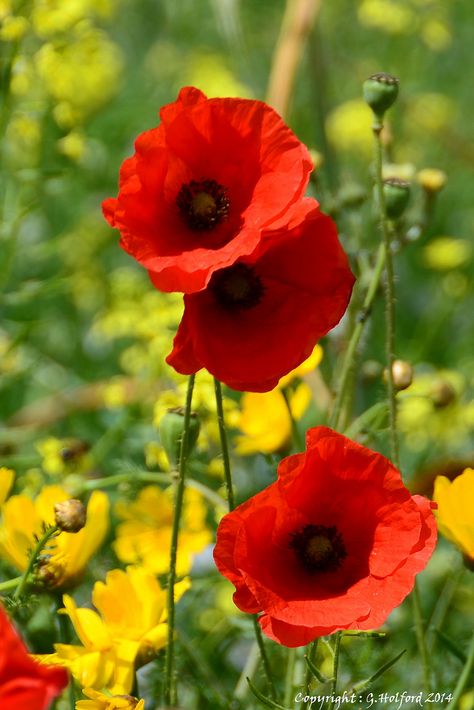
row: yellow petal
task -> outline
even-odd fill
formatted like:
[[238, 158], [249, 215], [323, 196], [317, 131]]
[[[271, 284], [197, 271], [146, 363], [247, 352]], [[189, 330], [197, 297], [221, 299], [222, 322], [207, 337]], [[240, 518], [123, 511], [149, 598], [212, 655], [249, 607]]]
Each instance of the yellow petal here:
[[69, 616], [77, 634], [83, 645], [88, 649], [101, 650], [106, 650], [111, 647], [111, 639], [107, 628], [97, 613], [90, 609], [78, 608], [72, 598], [67, 595], [63, 595], [63, 601], [66, 612]]
[[240, 422], [240, 428], [243, 435], [236, 438], [236, 449], [239, 454], [246, 455], [259, 452], [264, 453], [270, 453], [279, 449], [291, 438], [291, 422], [288, 410], [283, 395], [278, 388], [269, 392], [263, 393], [245, 393], [241, 399], [242, 412]]
[[15, 477], [15, 472], [12, 470], [5, 467], [0, 467], [0, 506], [4, 504], [13, 485]]
[[109, 498], [103, 491], [94, 491], [87, 505], [87, 518], [85, 527], [77, 533], [62, 533], [58, 539], [58, 545], [66, 557], [66, 576], [70, 578], [80, 575], [91, 558], [101, 546], [107, 534], [109, 525]]
[[279, 384], [279, 388], [285, 387], [294, 379], [297, 377], [302, 377], [311, 372], [321, 363], [323, 356], [323, 348], [317, 343], [311, 355], [300, 365], [289, 373], [280, 379]]

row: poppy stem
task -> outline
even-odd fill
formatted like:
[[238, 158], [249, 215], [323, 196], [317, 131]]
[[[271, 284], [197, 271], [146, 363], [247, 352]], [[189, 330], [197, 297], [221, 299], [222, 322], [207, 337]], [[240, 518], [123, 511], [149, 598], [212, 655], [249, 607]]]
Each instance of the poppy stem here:
[[21, 578], [19, 583], [13, 595], [13, 600], [18, 600], [23, 593], [27, 585], [29, 578], [40, 555], [48, 540], [58, 532], [58, 527], [54, 525], [46, 529], [42, 536], [38, 540], [30, 556], [27, 567]]
[[[309, 696], [309, 691], [310, 685], [313, 675], [309, 664], [307, 664], [303, 690], [303, 694], [306, 696]], [[310, 663], [314, 665], [315, 661], [318, 643], [318, 637], [310, 644], [309, 649], [308, 658]], [[309, 702], [309, 698], [302, 707], [302, 710], [308, 710]]]
[[[224, 473], [226, 485], [229, 513], [235, 508], [235, 498], [233, 489], [227, 433], [225, 423], [223, 405], [222, 389], [220, 381], [214, 377], [217, 416], [224, 467]], [[271, 699], [275, 699], [276, 694], [269, 663], [260, 627], [255, 615], [254, 624], [255, 634], [268, 684]]]
[[337, 688], [338, 672], [339, 668], [339, 664], [340, 648], [342, 637], [342, 631], [337, 631], [335, 637], [334, 655], [333, 666], [333, 675], [330, 692], [331, 700], [329, 710], [333, 710], [333, 708], [335, 701], [335, 696]]
[[188, 444], [192, 399], [194, 387], [195, 375], [189, 376], [186, 398], [183, 431], [181, 442], [178, 469], [178, 480], [175, 495], [170, 552], [170, 565], [168, 577], [167, 598], [168, 627], [165, 666], [164, 697], [166, 705], [176, 705], [176, 688], [174, 648], [175, 624], [175, 603], [174, 590], [176, 579], [176, 566], [178, 546], [178, 538], [184, 498], [186, 467], [189, 449]]
[[355, 365], [357, 354], [357, 350], [369, 315], [376, 296], [380, 281], [385, 265], [385, 249], [383, 244], [378, 249], [375, 266], [372, 273], [372, 277], [364, 299], [358, 319], [354, 329], [352, 332], [343, 362], [339, 386], [336, 396], [330, 420], [330, 426], [338, 430], [340, 423], [342, 410], [346, 396], [351, 377], [351, 373]]
[[216, 404], [217, 412], [217, 416], [223, 460], [225, 481], [226, 485], [229, 512], [235, 508], [235, 498], [233, 488], [230, 464], [230, 460], [228, 443], [224, 417], [222, 390], [221, 384], [219, 380], [215, 378], [214, 379]]
[[255, 614], [253, 618], [256, 638], [259, 648], [265, 674], [267, 679], [269, 694], [270, 698], [274, 700], [276, 697], [276, 691], [270, 666], [268, 656], [266, 651], [260, 626], [258, 622], [258, 618]]
[[296, 421], [292, 411], [288, 390], [286, 388], [282, 388], [281, 391], [288, 413], [291, 424], [292, 438], [292, 442], [293, 446], [293, 450], [300, 451], [304, 451], [305, 447], [305, 443], [298, 429]]
[[383, 119], [374, 115], [373, 131], [374, 139], [375, 181], [378, 208], [384, 248], [386, 277], [385, 282], [385, 307], [386, 329], [385, 338], [387, 369], [387, 389], [389, 408], [389, 429], [391, 457], [395, 466], [399, 469], [399, 450], [397, 432], [397, 418], [393, 369], [395, 342], [395, 301], [394, 272], [390, 233], [387, 219], [382, 169], [383, 165], [383, 155], [381, 137], [381, 132], [383, 128]]
[[285, 690], [284, 699], [283, 703], [285, 707], [289, 707], [293, 704], [294, 696], [293, 690], [294, 688], [295, 660], [296, 662], [296, 648], [289, 648], [287, 658], [287, 667], [285, 679]]
[[422, 664], [424, 688], [425, 692], [429, 693], [431, 689], [431, 671], [425, 633], [422, 610], [418, 584], [416, 579], [411, 597], [412, 601], [415, 626], [415, 631]]

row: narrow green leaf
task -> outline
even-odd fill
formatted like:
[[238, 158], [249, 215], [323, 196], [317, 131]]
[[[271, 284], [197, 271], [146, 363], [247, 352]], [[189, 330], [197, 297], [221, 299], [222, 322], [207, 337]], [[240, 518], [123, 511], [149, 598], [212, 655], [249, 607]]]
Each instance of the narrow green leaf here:
[[353, 421], [343, 434], [349, 438], [354, 438], [362, 431], [366, 429], [378, 431], [380, 427], [384, 425], [388, 412], [388, 407], [386, 402], [379, 402], [369, 408]]
[[435, 633], [438, 638], [443, 645], [457, 658], [465, 665], [467, 658], [464, 652], [459, 649], [454, 641], [443, 632], [435, 628]]
[[264, 706], [278, 710], [288, 710], [288, 709], [276, 702], [264, 695], [259, 691], [248, 677], [246, 679], [251, 691], [254, 695]]
[[361, 691], [361, 690], [365, 690], [379, 677], [391, 667], [406, 653], [406, 648], [399, 653], [399, 654], [379, 668], [374, 674], [367, 679], [359, 683], [354, 686], [351, 692], [357, 693]]

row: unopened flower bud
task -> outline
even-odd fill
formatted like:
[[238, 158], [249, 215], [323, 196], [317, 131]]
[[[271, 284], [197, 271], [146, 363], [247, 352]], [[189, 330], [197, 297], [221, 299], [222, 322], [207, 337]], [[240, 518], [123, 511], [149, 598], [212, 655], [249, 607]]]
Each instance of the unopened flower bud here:
[[387, 73], [379, 72], [369, 77], [363, 84], [363, 93], [364, 99], [374, 112], [379, 118], [383, 117], [384, 113], [390, 108], [395, 101], [398, 95], [399, 85], [399, 79]]
[[[172, 467], [177, 467], [180, 455], [181, 443], [184, 427], [185, 413], [183, 408], [175, 408], [168, 411], [162, 418], [159, 425], [160, 440], [165, 450]], [[199, 420], [196, 413], [191, 413], [189, 423], [189, 429], [186, 456], [190, 454], [196, 444], [199, 433], [200, 425]]]
[[56, 525], [61, 531], [75, 533], [79, 531], [85, 526], [87, 515], [86, 508], [80, 500], [74, 499], [71, 499], [55, 504], [54, 508], [55, 514], [55, 521]]
[[312, 149], [309, 150], [311, 161], [313, 162], [314, 170], [318, 170], [322, 166], [324, 162], [324, 158], [323, 154], [316, 150]]
[[361, 374], [363, 379], [368, 382], [377, 380], [382, 376], [383, 367], [380, 363], [374, 360], [368, 360], [363, 362], [361, 368]]
[[[398, 391], [404, 390], [410, 386], [413, 380], [413, 374], [414, 374], [412, 366], [408, 362], [401, 360], [395, 360], [392, 365], [392, 371], [394, 387]], [[387, 380], [387, 369], [384, 372], [384, 379]]]
[[397, 178], [390, 178], [383, 181], [383, 189], [384, 193], [386, 214], [389, 219], [397, 219], [402, 215], [408, 204], [410, 196], [410, 184]]
[[435, 193], [441, 190], [445, 185], [447, 181], [447, 174], [440, 170], [427, 168], [418, 172], [417, 177], [417, 181], [426, 192]]
[[435, 407], [439, 409], [449, 406], [456, 398], [456, 391], [452, 384], [445, 380], [437, 380], [431, 388], [431, 398]]

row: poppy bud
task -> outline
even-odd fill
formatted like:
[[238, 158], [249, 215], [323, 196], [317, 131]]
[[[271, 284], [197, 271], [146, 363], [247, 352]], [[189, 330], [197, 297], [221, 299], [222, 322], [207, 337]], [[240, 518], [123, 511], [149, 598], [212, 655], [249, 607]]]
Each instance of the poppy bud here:
[[379, 72], [370, 76], [363, 84], [363, 96], [365, 101], [379, 118], [383, 117], [384, 113], [390, 108], [397, 98], [399, 87], [399, 79], [389, 74], [383, 72]]
[[410, 184], [397, 178], [390, 178], [383, 181], [383, 188], [385, 200], [386, 215], [390, 219], [398, 219], [403, 213], [408, 203], [410, 196]]
[[[404, 390], [410, 386], [413, 380], [413, 368], [408, 362], [401, 360], [395, 360], [392, 364], [392, 371], [394, 387], [398, 391]], [[384, 374], [384, 379], [387, 380], [387, 372], [385, 369]]]
[[55, 521], [56, 525], [61, 531], [75, 533], [79, 531], [85, 526], [87, 517], [86, 508], [80, 500], [74, 499], [71, 499], [55, 504], [54, 508], [55, 514]]
[[431, 398], [435, 407], [439, 409], [449, 406], [453, 402], [456, 397], [456, 391], [452, 384], [445, 380], [437, 380], [434, 384], [431, 390]]
[[[169, 410], [162, 418], [159, 425], [159, 432], [162, 445], [165, 450], [172, 467], [176, 467], [178, 463], [180, 455], [181, 443], [184, 427], [185, 413], [183, 408], [175, 408]], [[191, 413], [189, 423], [188, 444], [186, 454], [189, 454], [193, 450], [198, 438], [200, 426], [199, 420], [196, 413]]]

